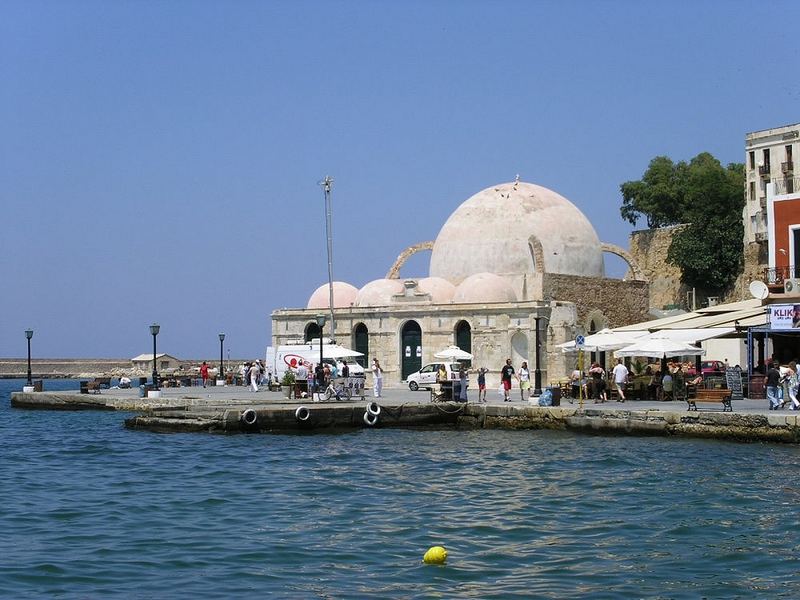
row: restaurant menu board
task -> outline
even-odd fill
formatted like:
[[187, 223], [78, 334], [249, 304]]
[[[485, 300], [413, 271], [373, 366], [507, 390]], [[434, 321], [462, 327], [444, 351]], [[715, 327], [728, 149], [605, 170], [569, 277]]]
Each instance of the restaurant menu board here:
[[742, 380], [741, 373], [741, 368], [737, 366], [733, 368], [727, 368], [725, 374], [727, 387], [731, 392], [731, 400], [743, 400]]

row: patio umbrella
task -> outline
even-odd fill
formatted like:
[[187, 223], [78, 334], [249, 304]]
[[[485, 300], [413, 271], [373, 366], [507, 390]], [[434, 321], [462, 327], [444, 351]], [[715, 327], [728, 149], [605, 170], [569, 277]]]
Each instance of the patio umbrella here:
[[667, 337], [655, 335], [651, 335], [614, 352], [615, 356], [637, 356], [663, 359], [669, 357], [694, 355], [705, 355], [705, 350], [683, 341], [671, 339]]
[[463, 350], [456, 346], [449, 346], [448, 348], [439, 352], [433, 355], [435, 358], [455, 360], [471, 360], [473, 357], [473, 355]]

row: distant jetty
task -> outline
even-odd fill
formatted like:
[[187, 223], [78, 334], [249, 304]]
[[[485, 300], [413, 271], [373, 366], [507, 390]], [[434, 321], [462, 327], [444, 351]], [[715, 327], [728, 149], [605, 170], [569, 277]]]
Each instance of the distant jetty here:
[[[98, 377], [117, 377], [124, 375], [129, 377], [140, 376], [149, 376], [151, 371], [134, 368], [130, 359], [60, 358], [40, 358], [31, 360], [32, 378], [37, 379], [74, 379]], [[14, 379], [27, 377], [27, 358], [0, 358], [0, 379]], [[180, 366], [186, 371], [201, 364], [204, 359], [180, 360]], [[230, 359], [230, 364], [237, 365], [245, 360]]]

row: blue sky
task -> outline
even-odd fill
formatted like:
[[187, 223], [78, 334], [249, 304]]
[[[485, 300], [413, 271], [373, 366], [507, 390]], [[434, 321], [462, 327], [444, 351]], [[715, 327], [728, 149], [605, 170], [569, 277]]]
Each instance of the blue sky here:
[[[797, 2], [729, 2], [339, 1], [5, 1], [0, 4], [0, 274], [0, 356], [24, 356], [26, 328], [33, 327], [35, 357], [129, 357], [151, 349], [150, 322], [160, 322], [159, 349], [182, 358], [218, 357], [220, 330], [233, 357], [258, 357], [269, 343], [271, 313], [275, 308], [304, 306], [312, 291], [327, 280], [322, 189], [316, 183], [326, 175], [333, 176], [334, 278], [359, 286], [384, 275], [398, 254], [410, 244], [434, 239], [447, 217], [473, 193], [516, 177], [554, 189], [574, 202], [592, 221], [602, 240], [627, 246], [631, 227], [620, 219], [620, 183], [639, 178], [656, 154], [682, 161], [708, 150], [723, 162], [744, 162], [744, 133], [800, 121], [800, 89], [794, 69], [800, 58], [792, 26], [800, 16]], [[426, 276], [428, 255], [416, 255], [401, 274]]]

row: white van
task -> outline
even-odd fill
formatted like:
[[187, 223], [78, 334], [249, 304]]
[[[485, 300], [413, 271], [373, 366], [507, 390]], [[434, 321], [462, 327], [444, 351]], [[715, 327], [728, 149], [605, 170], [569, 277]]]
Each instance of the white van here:
[[406, 380], [411, 391], [416, 391], [422, 388], [429, 389], [437, 383], [437, 374], [440, 366], [444, 365], [447, 372], [448, 379], [453, 380], [459, 380], [458, 374], [460, 365], [457, 363], [429, 363], [422, 367], [420, 370], [409, 375]]
[[[274, 379], [280, 382], [288, 368], [295, 368], [302, 362], [309, 370], [319, 361], [320, 353], [319, 341], [315, 343], [292, 344], [275, 347], [268, 347], [266, 353], [266, 364], [268, 371], [272, 373]], [[346, 358], [347, 363], [351, 376], [364, 375], [364, 368], [356, 362], [355, 358]], [[335, 365], [341, 370], [342, 359], [323, 358], [323, 363]]]

